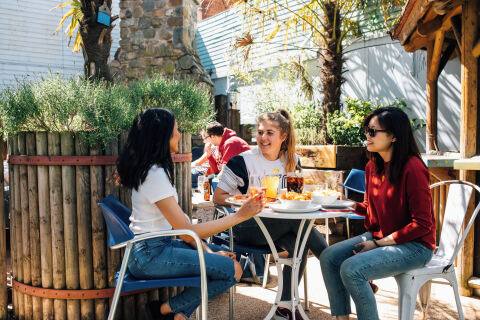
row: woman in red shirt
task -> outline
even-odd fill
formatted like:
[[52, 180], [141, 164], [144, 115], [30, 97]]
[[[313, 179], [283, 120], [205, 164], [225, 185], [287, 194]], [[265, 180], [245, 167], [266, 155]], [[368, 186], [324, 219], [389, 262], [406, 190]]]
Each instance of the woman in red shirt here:
[[370, 160], [366, 167], [366, 190], [363, 203], [356, 203], [354, 212], [365, 217], [366, 233], [333, 245], [323, 251], [320, 258], [323, 277], [327, 288], [332, 314], [338, 320], [348, 319], [351, 312], [350, 303], [350, 295], [355, 303], [358, 319], [379, 319], [374, 295], [368, 281], [392, 276], [423, 266], [431, 260], [435, 246], [435, 221], [429, 184], [429, 173], [420, 157], [419, 150], [414, 139], [408, 116], [400, 109], [393, 107], [378, 108], [367, 116], [363, 124], [367, 139], [367, 149]]

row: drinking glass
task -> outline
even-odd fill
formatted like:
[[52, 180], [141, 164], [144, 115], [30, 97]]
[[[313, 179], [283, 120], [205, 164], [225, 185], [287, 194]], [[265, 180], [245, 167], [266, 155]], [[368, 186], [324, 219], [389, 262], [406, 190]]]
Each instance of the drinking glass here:
[[303, 177], [298, 174], [292, 173], [288, 174], [287, 175], [287, 191], [290, 192], [302, 193], [303, 189]]
[[252, 197], [259, 193], [263, 195], [264, 196], [266, 192], [267, 187], [262, 185], [262, 176], [260, 175], [250, 175], [249, 178], [249, 193]]
[[262, 186], [266, 186], [266, 196], [269, 197], [273, 198], [277, 198], [278, 192], [279, 187], [280, 177], [279, 175], [268, 175], [263, 179], [262, 180]]

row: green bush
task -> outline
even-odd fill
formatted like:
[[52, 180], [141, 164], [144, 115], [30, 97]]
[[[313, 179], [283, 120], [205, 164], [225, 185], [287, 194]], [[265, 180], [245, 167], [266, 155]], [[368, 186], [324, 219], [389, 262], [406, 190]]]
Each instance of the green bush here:
[[67, 131], [88, 133], [84, 136], [89, 145], [96, 144], [106, 145], [116, 137], [121, 131], [129, 129], [134, 118], [140, 111], [148, 108], [159, 107], [170, 109], [176, 116], [179, 128], [181, 132], [195, 133], [213, 119], [214, 113], [210, 100], [208, 91], [200, 88], [191, 83], [174, 80], [168, 80], [159, 76], [135, 82], [129, 87], [122, 85], [109, 85], [103, 82], [91, 82], [78, 78], [65, 79], [59, 76], [51, 75], [36, 82], [26, 81], [18, 82], [16, 86], [7, 87], [0, 95], [0, 113], [3, 123], [3, 130], [7, 135], [17, 133], [21, 131], [36, 131], [59, 132]]
[[[327, 135], [331, 138], [333, 143], [339, 145], [361, 146], [366, 139], [363, 128], [362, 129], [363, 120], [369, 113], [378, 108], [388, 106], [397, 107], [404, 110], [407, 109], [407, 105], [405, 101], [397, 99], [388, 104], [380, 104], [367, 100], [353, 99], [347, 98], [341, 112], [337, 111], [331, 114], [327, 115]], [[413, 130], [417, 130], [425, 126], [425, 122], [421, 119], [416, 118], [411, 120]]]

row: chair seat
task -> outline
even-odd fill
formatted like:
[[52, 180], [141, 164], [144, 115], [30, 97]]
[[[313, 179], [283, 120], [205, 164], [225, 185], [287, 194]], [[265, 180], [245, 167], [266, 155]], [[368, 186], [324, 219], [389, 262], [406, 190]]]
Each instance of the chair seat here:
[[[131, 275], [127, 270], [125, 274], [124, 280], [121, 292], [123, 293], [137, 290], [148, 289], [152, 289], [162, 287], [201, 287], [201, 280], [200, 276], [194, 277], [169, 278], [161, 279], [150, 279], [146, 280], [138, 279]], [[117, 283], [119, 272], [115, 276], [115, 284]]]
[[351, 214], [347, 214], [342, 216], [343, 218], [355, 220], [361, 220], [365, 219], [365, 217], [352, 213]]
[[439, 274], [443, 273], [444, 268], [448, 266], [449, 264], [449, 260], [443, 257], [438, 256], [434, 255], [431, 261], [426, 265], [422, 268], [411, 270], [404, 273], [411, 276], [427, 275], [430, 274]]

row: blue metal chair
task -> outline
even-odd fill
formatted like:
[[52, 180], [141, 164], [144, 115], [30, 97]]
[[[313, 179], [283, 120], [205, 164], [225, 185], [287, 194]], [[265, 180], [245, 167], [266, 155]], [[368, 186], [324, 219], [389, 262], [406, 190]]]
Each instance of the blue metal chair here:
[[[207, 281], [203, 248], [200, 239], [196, 233], [190, 230], [171, 230], [144, 234], [135, 236], [128, 226], [131, 211], [112, 195], [109, 195], [98, 204], [102, 211], [107, 227], [109, 234], [109, 240], [108, 244], [111, 249], [116, 249], [126, 247], [120, 270], [117, 274], [115, 282], [116, 286], [108, 318], [108, 320], [113, 320], [120, 295], [123, 293], [144, 289], [153, 289], [163, 287], [183, 286], [190, 287], [201, 287], [202, 308], [201, 309], [202, 319], [207, 319], [207, 306], [208, 302], [207, 287]], [[127, 265], [133, 244], [139, 241], [164, 236], [177, 236], [179, 235], [187, 235], [193, 238], [196, 243], [200, 262], [200, 276], [192, 277], [171, 278], [142, 280], [134, 277], [127, 271]]]
[[[344, 189], [345, 195], [348, 199], [348, 191], [351, 190], [358, 193], [365, 193], [365, 171], [356, 169], [352, 169], [344, 183], [339, 183]], [[350, 228], [349, 223], [350, 219], [357, 220], [361, 220], [365, 219], [364, 217], [353, 213], [352, 213], [342, 216], [342, 217], [346, 219], [347, 233], [347, 238], [350, 238]]]

